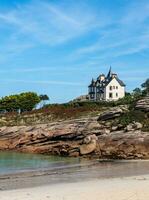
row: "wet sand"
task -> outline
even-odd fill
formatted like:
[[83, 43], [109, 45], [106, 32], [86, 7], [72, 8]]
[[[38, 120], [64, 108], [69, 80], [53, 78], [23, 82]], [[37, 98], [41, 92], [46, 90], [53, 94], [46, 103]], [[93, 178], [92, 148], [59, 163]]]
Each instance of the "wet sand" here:
[[39, 187], [22, 189], [13, 190], [5, 191], [0, 192], [0, 199], [3, 200], [49, 200], [85, 200], [148, 200], [149, 198], [149, 177], [145, 176], [138, 176], [140, 177], [119, 178], [94, 180], [75, 183], [62, 183], [54, 185], [47, 185]]
[[97, 199], [106, 200], [145, 200], [149, 199], [149, 161], [125, 161], [103, 162], [94, 162], [83, 165], [77, 166], [73, 166], [66, 168], [29, 172], [25, 172], [20, 174], [2, 175], [0, 177], [0, 200], [9, 200], [11, 195], [11, 200], [32, 200], [44, 200], [48, 199], [57, 200], [63, 199], [68, 200], [78, 199], [79, 200]]

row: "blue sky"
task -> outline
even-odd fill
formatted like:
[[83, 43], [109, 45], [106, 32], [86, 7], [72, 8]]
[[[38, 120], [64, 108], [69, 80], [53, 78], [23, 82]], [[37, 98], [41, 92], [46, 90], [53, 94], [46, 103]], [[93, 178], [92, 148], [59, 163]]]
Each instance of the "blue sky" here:
[[66, 102], [80, 95], [87, 93], [87, 87], [92, 77], [96, 78], [101, 73], [107, 73], [110, 65], [113, 71], [118, 73], [120, 77], [126, 84], [128, 92], [149, 78], [149, 0], [39, 0], [0, 0], [0, 78], [1, 82], [0, 87], [0, 96], [27, 91], [34, 91], [40, 94], [48, 94], [50, 98], [51, 102]]

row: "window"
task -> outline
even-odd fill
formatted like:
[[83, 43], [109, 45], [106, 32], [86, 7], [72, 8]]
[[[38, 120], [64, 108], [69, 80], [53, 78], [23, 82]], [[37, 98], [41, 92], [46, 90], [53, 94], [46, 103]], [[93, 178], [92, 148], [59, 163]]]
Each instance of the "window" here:
[[113, 86], [113, 89], [115, 89], [115, 86]]
[[118, 86], [116, 86], [116, 89], [118, 89]]
[[118, 97], [118, 93], [116, 93], [116, 97]]
[[110, 86], [109, 89], [112, 90], [112, 86]]
[[91, 98], [92, 99], [94, 99], [94, 95], [92, 93]]
[[111, 93], [109, 93], [109, 98], [112, 98], [113, 96], [113, 94]]

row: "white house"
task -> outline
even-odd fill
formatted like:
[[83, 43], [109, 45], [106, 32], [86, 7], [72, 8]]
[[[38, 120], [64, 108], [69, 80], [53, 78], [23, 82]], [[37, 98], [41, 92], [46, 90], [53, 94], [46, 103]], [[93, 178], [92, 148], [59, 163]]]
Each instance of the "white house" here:
[[112, 73], [110, 66], [110, 69], [106, 77], [104, 74], [99, 75], [99, 76], [96, 80], [92, 79], [91, 84], [88, 86], [89, 100], [94, 101], [101, 101], [99, 100], [108, 101], [114, 101], [124, 97], [125, 95], [125, 85], [122, 80], [119, 79], [117, 75], [118, 74]]

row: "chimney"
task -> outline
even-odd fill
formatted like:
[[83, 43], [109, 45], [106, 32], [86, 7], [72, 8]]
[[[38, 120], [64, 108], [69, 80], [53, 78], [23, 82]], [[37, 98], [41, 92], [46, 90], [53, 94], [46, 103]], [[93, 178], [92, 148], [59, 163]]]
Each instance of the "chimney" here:
[[101, 81], [104, 81], [105, 79], [105, 75], [103, 74], [102, 73], [99, 77], [100, 82]]
[[117, 74], [113, 73], [112, 74], [112, 79], [117, 77]]

